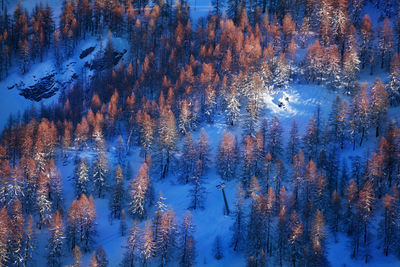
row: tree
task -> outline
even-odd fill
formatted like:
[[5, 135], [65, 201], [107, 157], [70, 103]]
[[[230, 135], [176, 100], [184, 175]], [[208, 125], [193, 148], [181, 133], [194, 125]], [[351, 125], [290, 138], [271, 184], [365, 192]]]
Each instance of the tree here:
[[143, 264], [146, 265], [149, 260], [155, 256], [156, 249], [156, 245], [154, 239], [151, 225], [150, 221], [146, 221], [145, 225], [145, 229], [141, 236], [140, 240], [139, 249]]
[[371, 58], [373, 58], [373, 46], [374, 34], [373, 29], [370, 18], [367, 13], [363, 19], [362, 23], [360, 27], [361, 39], [360, 52], [361, 66], [363, 70], [365, 66], [368, 62], [371, 62]]
[[218, 260], [222, 259], [224, 255], [223, 254], [223, 250], [221, 242], [221, 238], [218, 234], [215, 239], [213, 244], [213, 248], [212, 250], [214, 258]]
[[182, 148], [181, 166], [182, 172], [182, 180], [186, 185], [189, 181], [189, 180], [193, 175], [196, 171], [196, 166], [198, 158], [198, 153], [197, 148], [194, 143], [191, 134], [187, 134], [186, 139]]
[[[386, 194], [383, 198], [384, 214], [382, 219], [380, 223], [379, 237], [383, 246], [383, 251], [386, 256], [388, 256], [391, 250], [396, 247], [396, 242], [395, 240], [398, 235], [399, 226], [396, 222], [399, 218], [400, 214], [399, 213], [399, 209], [394, 205], [398, 204], [399, 200], [394, 197], [398, 197], [398, 193], [396, 191], [393, 197], [392, 195]], [[397, 189], [393, 190], [397, 191]]]
[[158, 142], [159, 147], [158, 156], [158, 160], [160, 167], [161, 178], [165, 178], [169, 171], [171, 163], [174, 159], [174, 156], [177, 149], [176, 144], [177, 137], [176, 128], [175, 118], [173, 113], [170, 109], [164, 108], [161, 112], [159, 122], [159, 127], [158, 131], [159, 135]]
[[24, 226], [25, 222], [24, 217], [22, 211], [22, 207], [21, 202], [17, 199], [13, 204], [11, 208], [10, 215], [10, 226], [11, 234], [9, 242], [10, 258], [10, 262], [13, 264], [17, 264], [23, 260], [24, 255], [24, 251], [23, 247], [24, 243]]
[[136, 222], [137, 221], [134, 221], [132, 226], [129, 230], [129, 235], [126, 241], [126, 247], [125, 245], [126, 250], [124, 254], [123, 261], [124, 266], [134, 267], [135, 265], [135, 261], [137, 256], [137, 252], [139, 240], [139, 228]]
[[211, 161], [210, 159], [210, 155], [211, 151], [209, 143], [208, 138], [206, 131], [202, 128], [200, 133], [200, 137], [197, 143], [198, 157], [198, 158], [202, 163], [201, 168], [202, 166], [202, 174], [204, 174], [204, 171], [208, 169]]
[[77, 197], [79, 197], [83, 194], [88, 194], [89, 192], [90, 177], [89, 176], [89, 168], [88, 163], [86, 158], [81, 158], [75, 170], [74, 180], [75, 184], [75, 193]]
[[97, 267], [99, 266], [97, 261], [96, 254], [94, 251], [93, 254], [88, 266], [89, 267]]
[[180, 130], [180, 132], [184, 135], [186, 135], [189, 130], [190, 132], [191, 122], [192, 124], [191, 119], [192, 115], [190, 110], [189, 105], [186, 99], [181, 103], [180, 113], [178, 122], [178, 126]]
[[225, 108], [226, 117], [228, 125], [233, 126], [234, 126], [237, 121], [240, 114], [240, 105], [239, 101], [237, 97], [237, 90], [235, 85], [230, 86], [230, 91], [226, 93], [224, 97], [225, 97], [226, 109]]
[[327, 264], [327, 260], [325, 254], [325, 247], [326, 231], [325, 226], [324, 217], [321, 211], [317, 210], [314, 216], [313, 220], [311, 233], [312, 247], [312, 260], [316, 266], [320, 266], [325, 265]]
[[301, 139], [298, 132], [299, 131], [298, 129], [297, 120], [295, 119], [293, 119], [291, 127], [289, 140], [287, 150], [287, 156], [290, 162], [293, 163], [293, 159], [300, 147], [300, 141]]
[[64, 227], [62, 219], [58, 209], [53, 217], [49, 230], [50, 232], [50, 237], [48, 241], [48, 247], [47, 245], [48, 253], [48, 264], [51, 266], [59, 266], [61, 263], [61, 257], [63, 253], [62, 252], [65, 237], [64, 234]]
[[183, 267], [191, 267], [195, 265], [195, 244], [194, 235], [195, 228], [192, 221], [192, 216], [191, 214], [188, 210], [184, 217], [183, 222], [180, 228], [180, 265]]
[[297, 214], [294, 210], [290, 217], [289, 221], [288, 230], [289, 228], [288, 242], [290, 261], [292, 262], [293, 266], [297, 266], [297, 262], [301, 262], [303, 259], [303, 254], [301, 250], [301, 245], [303, 241], [303, 225], [298, 218]]
[[240, 182], [238, 184], [237, 194], [235, 202], [235, 209], [234, 211], [235, 219], [234, 223], [231, 228], [233, 232], [232, 241], [233, 250], [236, 251], [241, 249], [244, 247], [245, 235], [245, 226], [246, 226], [244, 210], [244, 199], [245, 193], [242, 186]]
[[107, 267], [109, 261], [108, 261], [106, 253], [103, 247], [100, 245], [96, 250], [96, 259], [99, 267]]
[[33, 215], [29, 215], [27, 223], [24, 232], [23, 241], [23, 259], [22, 261], [24, 266], [29, 266], [27, 265], [32, 264], [32, 259], [34, 255], [34, 252], [37, 247], [37, 240], [36, 231], [34, 227]]
[[217, 161], [218, 171], [222, 179], [229, 180], [233, 178], [235, 174], [237, 157], [236, 142], [234, 136], [230, 133], [224, 133], [220, 144], [218, 150]]
[[375, 204], [375, 196], [371, 181], [367, 181], [364, 185], [362, 189], [359, 193], [359, 197], [356, 208], [358, 212], [358, 216], [362, 223], [363, 241], [364, 252], [365, 262], [366, 263], [368, 262], [370, 255], [369, 247], [371, 242], [370, 238], [370, 234], [368, 231], [368, 227], [371, 221], [373, 215], [373, 211]]
[[92, 168], [93, 172], [93, 181], [96, 192], [99, 198], [103, 197], [103, 193], [105, 189], [107, 189], [108, 184], [107, 182], [108, 170], [109, 172], [108, 164], [108, 160], [105, 153], [103, 152], [98, 152]]
[[129, 194], [130, 200], [129, 207], [130, 211], [133, 216], [137, 216], [139, 218], [144, 218], [148, 206], [151, 199], [151, 188], [149, 176], [149, 169], [146, 163], [143, 163], [137, 174], [136, 178], [131, 182], [130, 187]]
[[191, 178], [193, 186], [193, 187], [190, 191], [189, 195], [191, 198], [191, 203], [189, 208], [196, 210], [197, 209], [204, 209], [205, 194], [206, 192], [204, 187], [202, 184], [203, 181], [201, 173], [202, 167], [201, 168], [202, 162], [198, 160], [196, 165], [197, 165], [196, 169], [193, 174], [193, 177]]
[[273, 160], [274, 159], [279, 158], [281, 155], [283, 149], [282, 146], [282, 132], [283, 132], [280, 120], [277, 116], [274, 116], [270, 123], [268, 131], [267, 146], [267, 150], [271, 155]]
[[123, 184], [124, 186], [124, 179], [122, 171], [122, 168], [118, 165], [115, 171], [115, 179], [116, 181], [113, 187], [112, 192], [112, 197], [110, 201], [110, 203], [111, 217], [119, 219], [121, 215], [123, 205], [123, 201], [125, 194]]
[[36, 205], [39, 212], [39, 229], [49, 220], [51, 216], [50, 213], [52, 206], [52, 202], [48, 199], [49, 194], [48, 189], [48, 180], [47, 176], [42, 173], [40, 175], [39, 182], [38, 191], [37, 189]]
[[387, 93], [385, 89], [385, 87], [382, 82], [379, 78], [377, 78], [371, 90], [371, 97], [369, 110], [370, 114], [371, 122], [376, 128], [376, 137], [380, 136], [379, 135], [379, 129], [383, 119], [384, 119], [386, 114], [388, 110], [388, 105], [389, 105]]
[[396, 106], [400, 103], [400, 68], [399, 55], [400, 54], [396, 53], [392, 61], [391, 67], [391, 71], [389, 75], [389, 81], [387, 82], [386, 89], [388, 93], [388, 97], [390, 101], [391, 105]]
[[71, 248], [74, 248], [79, 245], [83, 247], [85, 251], [89, 251], [90, 248], [93, 242], [93, 237], [96, 232], [95, 221], [97, 216], [93, 198], [91, 197], [88, 199], [84, 193], [78, 200], [74, 200], [71, 205], [70, 209], [68, 210], [67, 229], [67, 237], [71, 245]]
[[352, 132], [353, 150], [355, 149], [356, 138], [357, 134], [361, 134], [360, 139], [360, 146], [361, 146], [364, 138], [365, 132], [369, 129], [370, 125], [370, 116], [369, 109], [370, 105], [369, 102], [370, 102], [367, 94], [367, 90], [366, 85], [362, 85], [355, 95], [352, 100], [351, 110], [350, 123]]
[[163, 266], [167, 265], [171, 259], [173, 255], [174, 251], [177, 247], [177, 236], [178, 232], [177, 225], [174, 212], [170, 209], [161, 215], [160, 222], [160, 226], [155, 239], [156, 245], [157, 254], [160, 258], [160, 265]]
[[316, 120], [313, 115], [312, 115], [309, 122], [307, 126], [305, 135], [303, 137], [303, 143], [305, 154], [309, 157], [307, 158], [312, 158], [316, 159], [317, 153], [318, 153], [317, 148], [318, 143], [317, 130], [317, 124]]
[[9, 217], [5, 205], [0, 211], [0, 259], [0, 263], [6, 265], [8, 264], [9, 260], [8, 240], [11, 236], [11, 231], [9, 227]]
[[19, 44], [19, 48], [20, 66], [22, 74], [24, 74], [28, 71], [28, 67], [30, 59], [30, 49], [28, 41], [25, 39], [24, 41], [20, 40]]
[[383, 68], [386, 62], [390, 63], [389, 59], [390, 60], [393, 48], [393, 32], [391, 24], [389, 19], [386, 17], [384, 20], [383, 25], [379, 30], [379, 38], [378, 47], [380, 51], [381, 57], [381, 68]]
[[82, 254], [80, 248], [77, 246], [75, 246], [73, 252], [73, 262], [72, 266], [75, 267], [80, 267], [82, 263]]

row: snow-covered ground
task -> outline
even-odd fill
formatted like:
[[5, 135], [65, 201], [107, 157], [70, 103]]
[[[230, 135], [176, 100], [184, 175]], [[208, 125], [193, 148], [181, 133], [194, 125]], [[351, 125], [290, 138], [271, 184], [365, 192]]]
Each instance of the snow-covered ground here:
[[[206, 176], [206, 201], [204, 210], [197, 210], [193, 212], [196, 229], [195, 235], [197, 256], [197, 266], [245, 266], [245, 258], [243, 254], [233, 252], [228, 246], [232, 235], [230, 228], [233, 222], [233, 218], [223, 214], [224, 205], [221, 191], [217, 190], [216, 185], [222, 182], [213, 167]], [[279, 90], [271, 94], [265, 92], [264, 97], [265, 110], [263, 114], [269, 118], [274, 115], [280, 118], [286, 135], [293, 118], [297, 119], [302, 134], [311, 115], [315, 113], [319, 103], [323, 104], [323, 115], [325, 119], [336, 96], [335, 92], [324, 87], [312, 84], [291, 84], [288, 90], [283, 91]], [[4, 126], [10, 113], [22, 112], [33, 103], [20, 95], [16, 88], [10, 90], [7, 88], [21, 81], [27, 85], [34, 83], [35, 79], [55, 70], [53, 57], [49, 55], [44, 62], [34, 64], [29, 72], [23, 77], [15, 65], [8, 77], [0, 82], [0, 108], [0, 129]], [[107, 199], [95, 199], [98, 218], [97, 223], [98, 235], [96, 241], [105, 248], [111, 266], [118, 266], [121, 261], [126, 237], [121, 237], [119, 233], [119, 220], [114, 220], [110, 226], [108, 203]], [[191, 185], [181, 185], [176, 182], [176, 175], [172, 174], [162, 181], [154, 181], [156, 195], [161, 192], [166, 199], [166, 204], [174, 210], [177, 215], [178, 220], [181, 220], [189, 205], [188, 191]], [[74, 73], [79, 73], [85, 62], [91, 60], [98, 48], [98, 40], [93, 37], [79, 43], [73, 57], [63, 63], [61, 70], [57, 70], [57, 79], [63, 81], [69, 81]], [[365, 266], [364, 261], [351, 259], [350, 254], [347, 250], [347, 237], [339, 234], [337, 243], [332, 238], [328, 238], [328, 258], [333, 267], [354, 266]], [[62, 174], [63, 180], [65, 204], [67, 210], [74, 199], [74, 193], [71, 178], [73, 174], [75, 152], [71, 151], [68, 162], [64, 165], [62, 159], [58, 160], [57, 165]], [[226, 128], [223, 117], [219, 117], [213, 125], [202, 125], [208, 134], [213, 158], [216, 154], [216, 149]], [[373, 252], [374, 256], [368, 266], [400, 266], [399, 260], [392, 256], [384, 257], [380, 248], [374, 243]], [[211, 6], [211, 2], [206, 0], [191, 0], [191, 17], [196, 18], [207, 15]], [[221, 235], [224, 251], [224, 258], [218, 262], [212, 255], [212, 245], [216, 236]], [[39, 247], [37, 251], [37, 266], [43, 266], [45, 262], [45, 237], [43, 233], [39, 237]], [[128, 158], [132, 166], [135, 175], [143, 161], [136, 147]], [[236, 181], [230, 181], [225, 189], [229, 205], [232, 210], [236, 192]], [[121, 38], [114, 38], [114, 45], [117, 50], [128, 49], [127, 40]], [[79, 59], [80, 52], [96, 43], [96, 50], [84, 60]], [[54, 17], [59, 17], [61, 0], [47, 0], [54, 10]], [[363, 75], [359, 81], [372, 83], [377, 75], [385, 79], [385, 73], [379, 73], [373, 76]], [[22, 0], [22, 5], [30, 11], [41, 0]], [[375, 144], [375, 138], [370, 137], [367, 147], [372, 148]], [[42, 102], [46, 103], [57, 101], [58, 94]], [[84, 257], [84, 264], [88, 263], [91, 255], [87, 253]], [[10, 0], [10, 11], [16, 4], [17, 0]], [[70, 256], [67, 252], [65, 264], [71, 263]], [[398, 115], [399, 110], [392, 109], [389, 114]], [[197, 138], [200, 132], [199, 128], [193, 135]], [[343, 155], [349, 155], [352, 151], [345, 151]], [[128, 215], [128, 227], [132, 222]], [[285, 104], [280, 108], [279, 103]], [[112, 145], [109, 150], [114, 150]]]

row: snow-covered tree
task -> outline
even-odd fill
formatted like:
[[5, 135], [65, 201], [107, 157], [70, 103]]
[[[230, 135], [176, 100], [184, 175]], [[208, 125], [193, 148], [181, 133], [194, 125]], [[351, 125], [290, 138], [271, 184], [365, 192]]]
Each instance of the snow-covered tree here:
[[179, 237], [180, 243], [180, 266], [185, 267], [190, 267], [195, 265], [196, 254], [195, 249], [195, 242], [194, 238], [195, 226], [193, 225], [193, 221], [191, 213], [188, 210], [184, 217], [183, 222], [180, 228], [180, 239]]
[[234, 136], [230, 133], [224, 133], [223, 138], [219, 146], [218, 150], [217, 161], [217, 165], [218, 171], [222, 179], [229, 180], [233, 178], [235, 174], [237, 158], [236, 143]]
[[231, 126], [234, 126], [238, 119], [240, 115], [240, 105], [237, 93], [237, 89], [235, 84], [232, 84], [229, 91], [224, 95], [226, 106], [225, 110], [226, 116], [227, 124]]
[[149, 169], [146, 163], [144, 163], [139, 170], [136, 178], [131, 182], [129, 192], [130, 201], [129, 204], [129, 209], [132, 215], [140, 218], [144, 218], [148, 206], [151, 199], [151, 188], [149, 176]]
[[81, 158], [75, 170], [74, 178], [75, 186], [75, 193], [77, 197], [79, 197], [83, 194], [88, 194], [89, 192], [90, 179], [89, 174], [89, 166], [86, 158]]
[[391, 67], [391, 71], [389, 75], [389, 80], [387, 83], [386, 88], [391, 105], [396, 106], [400, 103], [400, 68], [399, 55], [400, 54], [396, 53], [392, 61]]
[[122, 264], [123, 262], [124, 266], [130, 267], [134, 267], [138, 257], [139, 235], [140, 235], [139, 230], [139, 228], [136, 222], [137, 221], [134, 221], [132, 226], [129, 230], [129, 235], [126, 241], [125, 252], [124, 254]]
[[189, 195], [191, 198], [191, 203], [189, 207], [190, 208], [195, 210], [198, 209], [203, 209], [204, 207], [205, 194], [206, 192], [204, 186], [202, 185], [203, 181], [203, 178], [201, 174], [202, 166], [201, 167], [202, 163], [199, 159], [196, 165], [197, 165], [195, 170], [191, 179], [191, 181], [193, 185], [192, 189], [189, 191]]
[[65, 237], [64, 232], [64, 228], [62, 218], [59, 212], [60, 211], [56, 211], [55, 215], [54, 215], [49, 229], [50, 233], [50, 238], [49, 238], [47, 247], [48, 251], [48, 262], [49, 266], [59, 266], [61, 263], [61, 258], [63, 254], [63, 246]]
[[156, 248], [156, 244], [154, 240], [151, 223], [150, 221], [146, 221], [144, 231], [141, 233], [139, 246], [139, 250], [142, 263], [145, 265], [154, 257], [155, 257]]
[[108, 164], [108, 160], [106, 154], [103, 152], [98, 152], [95, 160], [93, 163], [92, 172], [92, 176], [93, 176], [92, 180], [94, 184], [95, 190], [96, 193], [99, 198], [104, 196], [103, 195], [104, 191], [107, 189], [108, 185], [107, 180], [109, 169]]
[[124, 179], [122, 171], [122, 168], [118, 165], [115, 171], [115, 183], [112, 189], [112, 194], [110, 202], [111, 217], [119, 219], [120, 218], [123, 205], [123, 200], [125, 195], [124, 188]]

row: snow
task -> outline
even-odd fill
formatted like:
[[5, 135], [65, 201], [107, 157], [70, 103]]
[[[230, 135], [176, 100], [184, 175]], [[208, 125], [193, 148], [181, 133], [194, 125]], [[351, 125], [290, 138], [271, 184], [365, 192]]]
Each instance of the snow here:
[[[223, 214], [224, 204], [222, 194], [216, 187], [221, 181], [213, 165], [206, 176], [205, 187], [207, 191], [204, 210], [197, 210], [192, 212], [196, 229], [195, 235], [197, 258], [197, 266], [245, 266], [245, 258], [243, 253], [235, 253], [229, 246], [232, 234], [230, 230], [234, 218]], [[313, 84], [291, 84], [286, 91], [277, 90], [272, 93], [264, 92], [263, 99], [265, 109], [263, 113], [268, 119], [275, 115], [282, 121], [283, 129], [287, 129], [294, 117], [298, 120], [299, 132], [303, 133], [310, 116], [316, 112], [318, 104], [323, 103], [323, 118], [327, 118], [332, 103], [338, 93], [324, 87]], [[22, 81], [27, 85], [33, 84], [36, 78], [42, 77], [55, 69], [51, 54], [44, 62], [35, 64], [26, 75], [22, 76], [16, 66], [10, 71], [10, 75], [0, 83], [1, 94], [0, 103], [1, 110], [0, 117], [0, 128], [3, 128], [10, 113], [22, 112], [34, 103], [21, 96], [16, 88], [8, 90], [16, 81]], [[122, 259], [126, 237], [122, 237], [119, 232], [119, 220], [114, 220], [110, 226], [108, 199], [96, 199], [97, 221], [97, 232], [96, 243], [103, 246], [107, 254], [111, 266], [118, 266]], [[152, 177], [156, 197], [161, 191], [166, 200], [166, 205], [174, 210], [180, 223], [191, 201], [187, 196], [191, 186], [177, 183], [176, 173], [162, 180]], [[99, 47], [97, 38], [93, 37], [79, 43], [73, 57], [64, 63], [61, 69], [57, 71], [57, 80], [64, 81], [69, 81], [74, 73], [79, 73], [85, 62], [92, 59]], [[350, 254], [346, 249], [348, 245], [348, 239], [344, 234], [339, 234], [337, 243], [332, 237], [328, 239], [328, 259], [333, 267], [354, 266], [366, 266], [362, 260], [351, 259]], [[59, 158], [57, 165], [62, 174], [65, 209], [68, 209], [75, 198], [72, 179], [74, 167], [73, 162], [75, 155], [88, 157], [90, 163], [93, 153], [87, 151], [82, 152], [71, 150], [67, 162]], [[213, 125], [202, 125], [206, 131], [209, 138], [212, 158], [215, 158], [217, 148], [224, 131], [233, 131], [236, 137], [241, 136], [239, 127], [231, 129], [226, 127], [223, 116], [217, 116], [216, 121]], [[393, 256], [384, 257], [376, 242], [372, 248], [374, 257], [367, 266], [400, 266], [400, 261]], [[211, 2], [206, 0], [191, 0], [191, 17], [195, 20], [208, 14], [211, 8]], [[212, 255], [212, 245], [217, 234], [221, 236], [224, 253], [224, 257], [218, 262]], [[46, 230], [39, 233], [38, 266], [44, 265], [46, 252], [44, 248], [47, 239]], [[226, 182], [227, 186], [225, 191], [231, 212], [236, 194], [237, 180]], [[131, 152], [128, 160], [132, 165], [134, 176], [144, 160], [139, 155], [139, 150], [136, 146]], [[367, 69], [361, 76], [360, 81], [371, 84], [377, 76], [386, 79], [387, 73], [381, 72], [370, 76]], [[127, 40], [123, 38], [114, 38], [114, 47], [119, 51], [129, 48]], [[47, 0], [54, 10], [53, 17], [59, 17], [61, 0]], [[81, 51], [96, 44], [96, 50], [83, 60], [78, 59]], [[30, 11], [41, 0], [22, 0], [22, 5]], [[370, 136], [367, 146], [356, 153], [362, 154], [375, 145], [376, 139]], [[57, 100], [57, 94], [36, 104], [49, 103]], [[70, 252], [66, 252], [64, 262], [66, 264], [72, 263]], [[342, 152], [342, 158], [355, 154], [350, 150]], [[88, 263], [92, 255], [84, 254], [84, 265]], [[400, 109], [390, 109], [389, 114], [398, 115]], [[110, 143], [109, 159], [113, 158], [112, 152], [115, 147]], [[200, 135], [200, 127], [192, 134], [195, 139]], [[17, 1], [12, 1], [8, 10], [13, 10]], [[132, 225], [132, 219], [127, 215], [127, 226]], [[379, 20], [374, 16], [373, 21]], [[153, 209], [148, 214], [152, 215]], [[132, 179], [131, 176], [124, 179]], [[141, 227], [145, 226], [142, 221]]]

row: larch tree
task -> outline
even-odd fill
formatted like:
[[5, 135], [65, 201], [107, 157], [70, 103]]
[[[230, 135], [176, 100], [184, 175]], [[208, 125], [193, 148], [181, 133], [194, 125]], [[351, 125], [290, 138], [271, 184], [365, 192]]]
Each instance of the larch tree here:
[[158, 134], [159, 134], [158, 141], [159, 150], [157, 154], [157, 159], [159, 164], [160, 170], [161, 178], [165, 178], [169, 172], [171, 165], [174, 161], [175, 156], [175, 152], [177, 151], [176, 143], [177, 137], [175, 117], [171, 109], [164, 108], [161, 112], [160, 119], [159, 117]]
[[139, 237], [140, 231], [139, 233], [139, 228], [136, 221], [134, 221], [132, 226], [129, 230], [129, 234], [127, 239], [126, 241], [125, 252], [123, 257], [123, 261], [122, 261], [124, 265], [130, 267], [134, 267], [138, 257], [138, 251]]
[[240, 105], [239, 100], [237, 94], [237, 89], [234, 83], [233, 85], [231, 85], [230, 89], [224, 96], [225, 101], [226, 105], [225, 112], [228, 125], [233, 126], [235, 125], [239, 117], [240, 113]]
[[297, 153], [300, 147], [301, 139], [299, 135], [299, 131], [298, 127], [297, 120], [294, 118], [291, 125], [290, 134], [288, 143], [287, 148], [287, 157], [290, 162], [293, 163], [293, 159], [294, 157]]
[[236, 168], [237, 157], [236, 142], [234, 137], [232, 133], [224, 133], [223, 137], [218, 149], [217, 161], [218, 171], [222, 179], [229, 180], [233, 178], [235, 174]]
[[198, 160], [193, 174], [191, 178], [191, 181], [193, 185], [192, 189], [189, 191], [189, 195], [191, 198], [191, 203], [189, 207], [190, 208], [195, 210], [198, 209], [204, 209], [204, 204], [206, 191], [202, 183], [203, 183], [202, 170], [202, 161]]
[[235, 205], [235, 211], [234, 209], [235, 220], [232, 226], [231, 225], [231, 229], [233, 232], [232, 241], [231, 241], [234, 252], [243, 249], [245, 245], [246, 227], [245, 215], [244, 210], [244, 201], [245, 193], [243, 187], [240, 182], [239, 184], [238, 182], [237, 196], [236, 194]]
[[118, 165], [115, 171], [115, 183], [113, 186], [112, 191], [112, 195], [110, 200], [110, 204], [111, 216], [113, 218], [119, 219], [121, 215], [122, 209], [124, 202], [125, 193], [124, 188], [124, 177], [122, 169], [120, 165]]
[[58, 210], [57, 210], [54, 216], [50, 225], [49, 232], [50, 230], [50, 238], [49, 238], [47, 247], [48, 251], [48, 264], [51, 266], [59, 266], [61, 263], [61, 259], [63, 252], [64, 239], [65, 239], [64, 231], [64, 227], [61, 215]]
[[151, 221], [146, 221], [144, 231], [141, 233], [140, 238], [139, 248], [141, 260], [144, 265], [146, 265], [154, 256], [155, 258], [156, 247], [156, 243], [155, 243], [151, 225]]
[[358, 217], [362, 225], [362, 238], [363, 256], [366, 263], [367, 263], [371, 256], [372, 256], [369, 248], [371, 244], [371, 235], [370, 231], [369, 226], [371, 222], [375, 206], [375, 196], [372, 183], [368, 181], [364, 185], [362, 189], [359, 193], [359, 198], [356, 206], [358, 213]]
[[380, 53], [381, 59], [381, 68], [384, 68], [385, 64], [389, 64], [393, 49], [394, 44], [393, 43], [393, 31], [390, 20], [386, 17], [384, 20], [383, 25], [380, 27], [379, 32], [379, 37], [378, 48]]
[[89, 172], [89, 167], [88, 162], [86, 158], [81, 158], [83, 159], [80, 159], [78, 164], [76, 167], [74, 177], [75, 189], [75, 193], [77, 197], [79, 197], [83, 194], [88, 194], [89, 192], [90, 179]]
[[400, 54], [396, 53], [392, 61], [391, 66], [391, 70], [389, 76], [389, 80], [387, 83], [386, 88], [391, 105], [396, 106], [400, 103], [400, 68], [399, 55]]
[[395, 206], [399, 204], [399, 199], [395, 199], [398, 197], [398, 193], [397, 189], [393, 189], [396, 191], [393, 195], [386, 194], [383, 198], [383, 202], [384, 212], [383, 217], [380, 222], [380, 228], [378, 232], [380, 241], [383, 246], [383, 251], [386, 256], [388, 256], [390, 251], [396, 248], [397, 245], [396, 238], [398, 238], [399, 232], [399, 227], [396, 222], [399, 218], [400, 215], [398, 207]]
[[289, 231], [288, 238], [287, 243], [288, 241], [288, 247], [290, 262], [296, 267], [297, 263], [301, 263], [304, 257], [301, 246], [303, 242], [303, 225], [297, 216], [297, 214], [295, 210], [294, 210], [291, 215], [289, 220], [288, 227]]
[[108, 181], [107, 181], [109, 169], [108, 164], [108, 160], [106, 154], [103, 152], [98, 152], [95, 161], [93, 162], [92, 173], [92, 180], [94, 184], [95, 190], [96, 193], [99, 198], [104, 196], [104, 191], [107, 190], [108, 185]]
[[370, 114], [371, 124], [375, 125], [376, 131], [376, 137], [380, 136], [379, 135], [379, 130], [388, 110], [389, 103], [388, 98], [387, 92], [383, 83], [378, 77], [375, 81], [370, 93], [370, 105], [369, 110]]
[[325, 228], [325, 224], [324, 217], [321, 211], [317, 210], [314, 216], [312, 224], [311, 236], [312, 246], [312, 256], [311, 261], [313, 261], [316, 266], [322, 266], [327, 264], [327, 260], [325, 254], [325, 240], [327, 237], [327, 232]]
[[146, 163], [144, 163], [139, 170], [137, 175], [135, 179], [133, 179], [130, 185], [129, 194], [129, 198], [130, 200], [129, 205], [129, 209], [132, 215], [140, 218], [144, 218], [145, 214], [146, 214], [147, 208], [151, 200], [151, 188], [149, 174], [149, 169]]
[[180, 260], [180, 266], [185, 267], [190, 267], [195, 265], [196, 254], [195, 249], [195, 242], [194, 237], [195, 227], [193, 223], [193, 219], [191, 214], [188, 210], [183, 219], [183, 223], [181, 225], [179, 230], [180, 234], [179, 238], [180, 254], [179, 252]]

